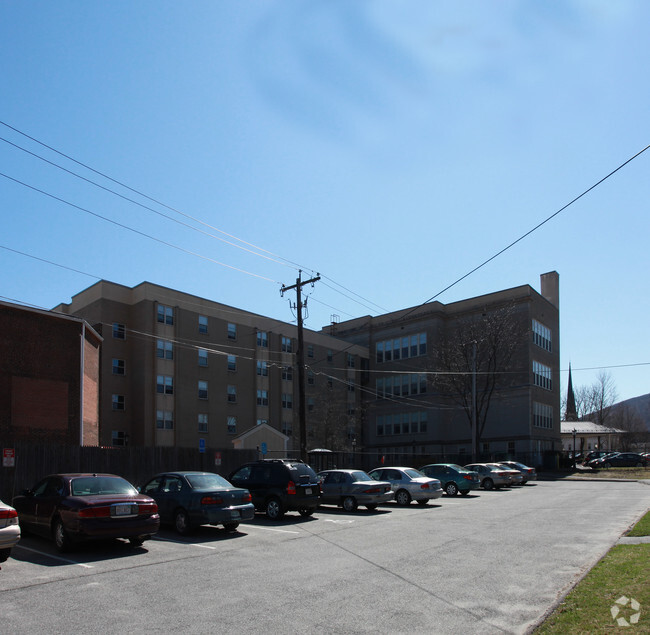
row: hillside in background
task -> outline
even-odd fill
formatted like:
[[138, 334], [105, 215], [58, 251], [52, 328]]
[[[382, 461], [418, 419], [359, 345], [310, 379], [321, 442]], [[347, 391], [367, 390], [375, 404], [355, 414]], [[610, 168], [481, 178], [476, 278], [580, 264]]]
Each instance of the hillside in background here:
[[645, 395], [644, 395], [619, 402], [613, 406], [614, 410], [627, 408], [629, 412], [638, 415], [645, 425], [645, 426], [650, 432], [650, 393]]

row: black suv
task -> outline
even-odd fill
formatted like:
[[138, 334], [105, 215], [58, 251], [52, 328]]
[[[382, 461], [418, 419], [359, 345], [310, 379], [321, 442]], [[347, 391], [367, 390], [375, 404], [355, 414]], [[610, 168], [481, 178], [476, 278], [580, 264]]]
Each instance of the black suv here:
[[318, 506], [321, 492], [317, 475], [311, 467], [298, 459], [264, 459], [243, 465], [230, 474], [228, 480], [236, 487], [241, 487], [249, 490], [256, 510], [265, 512], [269, 519], [280, 519], [286, 511], [298, 511], [301, 516], [310, 516]]

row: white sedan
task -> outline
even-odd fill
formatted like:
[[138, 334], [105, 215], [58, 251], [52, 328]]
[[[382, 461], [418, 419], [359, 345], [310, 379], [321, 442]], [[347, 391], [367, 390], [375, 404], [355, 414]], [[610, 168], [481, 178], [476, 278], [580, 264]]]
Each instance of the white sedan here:
[[6, 561], [10, 555], [13, 546], [20, 540], [21, 534], [18, 519], [18, 515], [15, 509], [7, 505], [0, 500], [0, 562]]
[[390, 482], [392, 490], [395, 494], [395, 501], [401, 505], [408, 505], [414, 500], [421, 505], [426, 505], [429, 501], [440, 498], [444, 492], [438, 479], [428, 477], [420, 471], [410, 467], [382, 467], [372, 470], [369, 474], [374, 480]]

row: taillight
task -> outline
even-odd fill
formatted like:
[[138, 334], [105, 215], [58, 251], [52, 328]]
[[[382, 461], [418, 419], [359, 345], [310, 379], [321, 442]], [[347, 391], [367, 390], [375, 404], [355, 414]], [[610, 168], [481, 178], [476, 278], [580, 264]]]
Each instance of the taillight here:
[[93, 518], [110, 517], [110, 507], [106, 506], [102, 506], [100, 507], [91, 507], [83, 508], [79, 510], [78, 515], [81, 518]]
[[4, 509], [0, 510], [0, 520], [17, 518], [18, 514], [15, 509]]
[[242, 498], [242, 502], [247, 503], [253, 502], [252, 501], [252, 497], [250, 493], [251, 492], [248, 492], [244, 494]]
[[473, 480], [473, 479], [472, 475], [466, 474], [462, 477], [466, 480]]
[[295, 495], [296, 493], [296, 486], [294, 482], [293, 481], [289, 481], [287, 485], [287, 494], [291, 495]]
[[382, 493], [382, 489], [379, 487], [374, 487], [364, 490], [365, 495], [366, 494], [371, 494]]
[[430, 487], [431, 486], [427, 483], [423, 483], [425, 484], [421, 484], [421, 489], [429, 489]]
[[151, 502], [153, 503], [142, 503], [138, 504], [138, 514], [154, 514], [158, 513], [158, 504]]
[[204, 496], [201, 500], [201, 505], [218, 505], [223, 504], [223, 499], [219, 496]]

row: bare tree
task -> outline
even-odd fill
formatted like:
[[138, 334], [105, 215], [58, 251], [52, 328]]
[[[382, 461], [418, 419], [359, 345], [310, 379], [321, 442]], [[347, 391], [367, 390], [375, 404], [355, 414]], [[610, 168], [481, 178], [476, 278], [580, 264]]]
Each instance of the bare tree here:
[[441, 394], [445, 395], [464, 410], [471, 430], [474, 407], [474, 395], [476, 400], [475, 414], [477, 427], [473, 455], [477, 455], [487, 420], [491, 402], [497, 391], [523, 381], [526, 373], [514, 373], [514, 359], [529, 333], [525, 320], [520, 318], [513, 304], [502, 308], [472, 315], [463, 320], [454, 322], [453, 326], [443, 334], [437, 350], [434, 385]]
[[584, 387], [578, 390], [576, 396], [576, 405], [580, 399], [582, 415], [582, 418], [588, 418], [601, 425], [608, 425], [608, 420], [612, 412], [612, 406], [616, 403], [617, 397], [617, 392], [614, 381], [610, 373], [606, 371], [601, 371], [598, 376], [596, 381], [590, 386]]
[[609, 418], [610, 427], [625, 431], [619, 435], [619, 447], [621, 451], [629, 451], [633, 450], [637, 447], [647, 445], [650, 440], [650, 432], [646, 427], [640, 415], [626, 404], [622, 403], [611, 409], [611, 415]]

